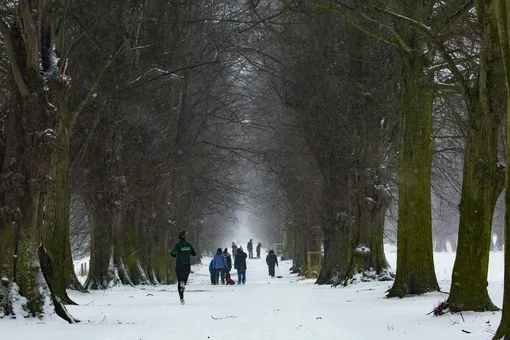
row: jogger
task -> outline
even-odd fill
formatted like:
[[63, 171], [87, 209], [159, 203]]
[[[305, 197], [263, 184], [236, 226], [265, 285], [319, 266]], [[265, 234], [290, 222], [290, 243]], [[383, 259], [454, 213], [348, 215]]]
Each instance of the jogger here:
[[174, 247], [170, 254], [171, 257], [176, 258], [176, 275], [178, 283], [178, 291], [181, 304], [185, 303], [184, 299], [184, 295], [185, 285], [187, 282], [191, 269], [190, 260], [190, 256], [196, 256], [196, 252], [191, 244], [185, 240], [186, 235], [186, 231], [181, 231], [178, 236], [179, 240], [177, 244]]
[[182, 304], [184, 304], [184, 294], [185, 286], [188, 280], [189, 275], [191, 270], [191, 266], [189, 265], [176, 265], [176, 274], [178, 285], [178, 290], [180, 299]]

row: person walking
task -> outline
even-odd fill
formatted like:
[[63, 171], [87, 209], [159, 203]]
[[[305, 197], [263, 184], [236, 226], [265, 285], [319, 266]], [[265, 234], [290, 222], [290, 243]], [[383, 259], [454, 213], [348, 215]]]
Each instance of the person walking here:
[[227, 267], [227, 263], [222, 250], [223, 249], [219, 248], [218, 247], [216, 255], [213, 258], [213, 267], [214, 273], [215, 285], [219, 284], [220, 276], [222, 284], [225, 284], [225, 271]]
[[247, 254], [243, 252], [243, 250], [242, 249], [238, 249], [234, 259], [234, 267], [237, 271], [238, 275], [238, 284], [245, 284], [246, 280], [246, 274], [247, 266], [246, 262]]
[[249, 253], [249, 259], [253, 259], [253, 242], [251, 238], [247, 245], [248, 255]]
[[268, 266], [269, 274], [273, 279], [275, 276], [275, 266], [278, 266], [278, 260], [273, 250], [270, 250], [269, 253], [266, 258], [266, 262]]
[[257, 258], [260, 259], [261, 257], [261, 249], [262, 245], [259, 241], [256, 248]]
[[186, 231], [181, 231], [178, 235], [179, 241], [175, 245], [173, 249], [170, 254], [172, 258], [176, 258], [176, 264], [175, 268], [178, 285], [178, 291], [181, 303], [181, 304], [185, 305], [184, 294], [185, 286], [187, 283], [190, 272], [191, 271], [190, 256], [196, 256], [196, 253], [193, 247], [190, 243], [186, 241]]
[[231, 245], [232, 252], [232, 256], [234, 256], [234, 258], [237, 253], [237, 250], [238, 248], [236, 244], [234, 243], [236, 242], [232, 242], [232, 247]]

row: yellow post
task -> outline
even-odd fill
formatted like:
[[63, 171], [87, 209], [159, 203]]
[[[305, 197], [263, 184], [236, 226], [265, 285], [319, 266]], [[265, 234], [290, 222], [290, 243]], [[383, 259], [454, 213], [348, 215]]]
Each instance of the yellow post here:
[[[321, 269], [322, 265], [321, 266], [321, 261], [322, 251], [308, 251], [307, 254], [307, 265], [306, 278], [310, 279], [311, 277], [312, 279], [312, 273], [314, 270], [318, 273]], [[312, 255], [318, 255], [318, 260], [316, 264], [312, 263]]]

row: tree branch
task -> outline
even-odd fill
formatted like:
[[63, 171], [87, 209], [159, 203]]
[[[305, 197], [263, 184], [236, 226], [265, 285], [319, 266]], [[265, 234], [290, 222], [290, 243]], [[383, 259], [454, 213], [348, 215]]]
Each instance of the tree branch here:
[[408, 22], [422, 33], [423, 37], [434, 47], [435, 47], [447, 64], [454, 77], [459, 84], [462, 89], [466, 94], [469, 89], [469, 87], [465, 78], [462, 74], [460, 70], [457, 66], [451, 54], [447, 50], [445, 46], [433, 35], [431, 29], [425, 25], [413, 19], [388, 10], [375, 6], [374, 9], [398, 19]]
[[449, 26], [452, 22], [460, 17], [469, 11], [474, 5], [474, 0], [467, 0], [461, 7], [450, 16], [449, 16], [442, 22], [436, 25], [435, 29], [434, 30], [434, 35], [436, 35], [440, 33], [443, 29]]
[[79, 115], [96, 90], [103, 75], [111, 64], [122, 51], [127, 41], [127, 37], [124, 37], [122, 42], [115, 52], [107, 58], [98, 70], [97, 69], [96, 75], [92, 82], [86, 95], [80, 103], [77, 108], [74, 112], [69, 125], [69, 131], [71, 131]]
[[22, 97], [27, 97], [29, 90], [24, 80], [22, 75], [17, 61], [13, 43], [10, 34], [10, 29], [8, 25], [2, 20], [0, 20], [0, 33], [3, 37], [9, 60], [14, 77], [19, 90]]
[[[341, 10], [340, 8], [327, 5], [316, 0], [306, 0], [309, 2], [323, 9], [339, 14], [350, 24], [376, 39], [401, 49], [403, 49], [407, 52], [411, 52], [411, 49], [399, 33], [391, 26], [380, 22], [361, 12], [340, 2], [337, 4], [346, 10]], [[357, 16], [370, 22], [389, 32], [396, 40], [396, 42], [391, 41], [374, 32], [364, 25], [356, 21], [356, 17], [350, 13], [355, 12]]]
[[27, 64], [28, 68], [32, 68], [35, 70], [39, 70], [39, 43], [40, 45], [38, 30], [37, 26], [31, 13], [31, 9], [28, 0], [19, 0], [19, 9], [21, 20], [21, 32], [24, 37], [25, 41], [26, 50], [27, 56]]

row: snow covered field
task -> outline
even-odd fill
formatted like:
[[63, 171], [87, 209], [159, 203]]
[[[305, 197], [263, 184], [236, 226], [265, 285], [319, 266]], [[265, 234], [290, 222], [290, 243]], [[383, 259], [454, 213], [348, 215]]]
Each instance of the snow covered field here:
[[[321, 287], [314, 285], [312, 280], [303, 280], [287, 274], [290, 262], [283, 262], [280, 268], [283, 279], [271, 279], [267, 277], [267, 268], [264, 260], [248, 260], [247, 282], [246, 286], [210, 286], [208, 266], [195, 266], [185, 293], [186, 305], [181, 307], [175, 286], [146, 287], [136, 288], [121, 287], [102, 292], [93, 292], [89, 294], [70, 293], [80, 306], [68, 306], [73, 316], [81, 320], [80, 324], [70, 325], [53, 314], [43, 320], [33, 319], [0, 320], [0, 338], [14, 340], [23, 339], [50, 340], [143, 340], [184, 339], [188, 340], [211, 339], [266, 340], [343, 339], [357, 340], [372, 339], [414, 339], [490, 339], [500, 320], [500, 313], [467, 313], [437, 317], [427, 315], [435, 305], [446, 298], [445, 294], [437, 293], [403, 299], [384, 299], [384, 293], [392, 282], [374, 283], [363, 283], [344, 288]], [[489, 280], [489, 290], [494, 302], [501, 307], [503, 291], [503, 252], [491, 253]], [[448, 292], [454, 258], [454, 253], [435, 253], [435, 259], [437, 276], [443, 290]], [[396, 248], [387, 247], [387, 256], [391, 266], [395, 268]], [[234, 271], [233, 279], [238, 281]]]

